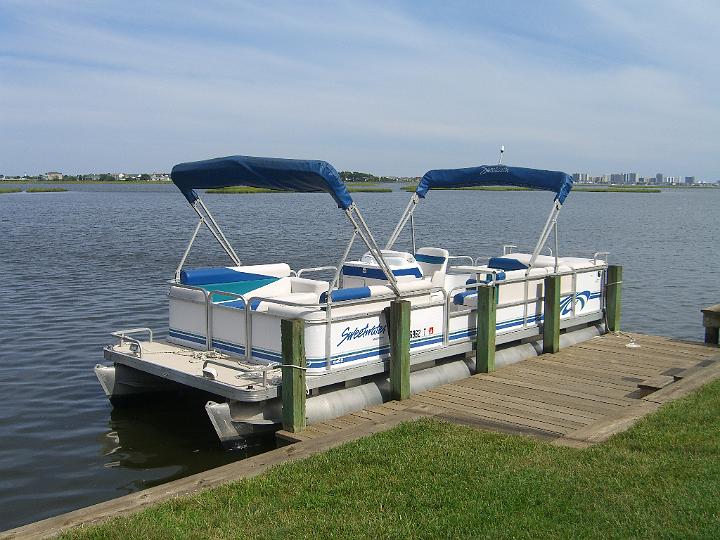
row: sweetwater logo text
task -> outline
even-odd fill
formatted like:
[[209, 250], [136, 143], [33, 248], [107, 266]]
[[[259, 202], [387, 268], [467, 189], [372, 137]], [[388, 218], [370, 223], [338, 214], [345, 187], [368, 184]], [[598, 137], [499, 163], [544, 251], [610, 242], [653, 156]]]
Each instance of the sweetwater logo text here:
[[368, 322], [363, 328], [357, 327], [351, 330], [351, 327], [347, 327], [341, 332], [342, 338], [338, 343], [337, 346], [339, 346], [346, 342], [349, 342], [356, 339], [371, 336], [378, 338], [386, 332], [386, 326], [379, 324], [371, 327]]

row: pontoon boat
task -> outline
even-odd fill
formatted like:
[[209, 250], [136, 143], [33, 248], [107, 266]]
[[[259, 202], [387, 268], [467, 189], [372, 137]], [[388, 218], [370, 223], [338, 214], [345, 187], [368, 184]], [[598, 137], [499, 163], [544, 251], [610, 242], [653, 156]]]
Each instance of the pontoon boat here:
[[[335, 169], [325, 162], [236, 156], [175, 165], [170, 176], [200, 218], [169, 286], [169, 326], [167, 339], [155, 341], [151, 329], [139, 328], [113, 332], [118, 342], [103, 349], [108, 365], [97, 365], [94, 370], [113, 405], [161, 391], [197, 389], [216, 396], [205, 407], [221, 441], [230, 444], [251, 434], [279, 428], [281, 420], [281, 354], [280, 323], [282, 319], [303, 319], [307, 366], [307, 423], [312, 424], [388, 400], [389, 396], [388, 373], [389, 345], [384, 310], [397, 296], [411, 301], [411, 392], [415, 392], [469, 376], [474, 370], [474, 348], [478, 283], [491, 282], [497, 287], [497, 365], [514, 362], [537, 353], [543, 318], [543, 279], [550, 274], [561, 274], [561, 339], [564, 344], [585, 340], [603, 332], [604, 294], [607, 254], [599, 252], [588, 258], [558, 257], [557, 216], [572, 187], [572, 179], [565, 173], [500, 165], [431, 171], [424, 175], [384, 249], [380, 247]], [[300, 192], [328, 192], [348, 219], [353, 232], [338, 265], [293, 270], [286, 262], [244, 265], [196, 190], [240, 185]], [[510, 244], [503, 247], [502, 255], [486, 258], [470, 255], [452, 255], [443, 247], [415, 247], [414, 210], [432, 189], [482, 185], [514, 185], [555, 192], [551, 211], [533, 250], [523, 254]], [[186, 258], [201, 227], [206, 226], [232, 261], [229, 267], [184, 268]], [[413, 254], [391, 249], [409, 221], [411, 225]], [[358, 236], [369, 251], [359, 260], [346, 260]], [[333, 271], [332, 282], [307, 277], [319, 270]], [[553, 230], [555, 234], [555, 250], [544, 247]]]

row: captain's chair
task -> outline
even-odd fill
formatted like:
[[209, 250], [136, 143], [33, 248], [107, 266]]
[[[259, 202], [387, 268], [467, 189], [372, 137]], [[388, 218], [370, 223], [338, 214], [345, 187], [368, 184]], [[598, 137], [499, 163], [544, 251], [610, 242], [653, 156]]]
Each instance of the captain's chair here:
[[448, 264], [449, 251], [441, 248], [427, 247], [419, 248], [415, 254], [415, 258], [421, 269], [424, 277], [428, 277], [432, 280], [436, 273], [445, 274]]

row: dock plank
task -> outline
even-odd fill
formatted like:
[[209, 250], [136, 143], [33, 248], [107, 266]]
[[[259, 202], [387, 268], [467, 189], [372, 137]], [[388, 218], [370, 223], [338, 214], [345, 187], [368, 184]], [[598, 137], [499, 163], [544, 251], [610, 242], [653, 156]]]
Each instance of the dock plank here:
[[425, 392], [411, 398], [414, 401], [430, 405], [451, 411], [456, 411], [479, 418], [492, 420], [515, 426], [523, 426], [532, 427], [550, 433], [556, 433], [561, 436], [569, 431], [567, 428], [534, 419], [519, 417], [508, 414], [487, 410], [481, 411], [474, 407], [461, 403], [456, 403], [445, 399], [441, 399], [429, 396]]
[[513, 366], [513, 370], [504, 370], [505, 375], [516, 375], [522, 378], [528, 378], [544, 380], [551, 380], [564, 383], [571, 386], [578, 387], [590, 385], [608, 393], [608, 395], [614, 395], [609, 392], [622, 396], [635, 386], [626, 381], [618, 380], [611, 382], [594, 377], [588, 376], [579, 376], [569, 371], [569, 369], [565, 371], [549, 369], [546, 367], [536, 367], [529, 364], [527, 367], [523, 366]]
[[450, 400], [474, 406], [481, 411], [489, 410], [500, 413], [506, 413], [516, 417], [536, 419], [563, 427], [578, 428], [593, 421], [564, 413], [556, 413], [536, 407], [519, 405], [515, 403], [503, 402], [482, 396], [478, 393], [467, 393], [459, 392], [450, 387], [440, 387], [437, 391], [427, 392], [427, 395], [436, 396], [445, 396]]
[[545, 403], [575, 408], [581, 411], [594, 412], [602, 414], [612, 412], [616, 410], [619, 406], [598, 402], [581, 397], [564, 395], [553, 392], [541, 390], [529, 391], [525, 388], [519, 387], [499, 381], [493, 380], [478, 380], [474, 378], [469, 378], [455, 383], [459, 385], [484, 389], [491, 389], [496, 392], [505, 394], [521, 398], [528, 398]]
[[516, 407], [528, 408], [535, 410], [546, 411], [553, 414], [565, 414], [582, 422], [589, 422], [603, 417], [602, 413], [585, 411], [575, 408], [559, 405], [551, 404], [533, 399], [536, 396], [529, 396], [524, 398], [520, 398], [506, 394], [494, 392], [477, 387], [471, 388], [466, 386], [455, 384], [445, 386], [451, 391], [467, 395], [483, 397], [500, 404], [508, 403]]

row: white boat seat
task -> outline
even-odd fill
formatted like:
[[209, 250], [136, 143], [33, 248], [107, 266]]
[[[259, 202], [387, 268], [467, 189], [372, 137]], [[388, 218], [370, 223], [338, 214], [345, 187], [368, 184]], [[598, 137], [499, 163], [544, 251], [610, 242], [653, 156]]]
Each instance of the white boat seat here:
[[424, 277], [428, 277], [432, 278], [436, 272], [445, 273], [447, 269], [449, 254], [448, 250], [440, 248], [430, 247], [422, 247], [417, 250], [415, 254], [415, 259], [420, 267]]
[[[513, 253], [498, 257], [492, 257], [488, 263], [489, 267], [502, 270], [516, 270], [527, 269], [529, 263], [532, 255], [525, 253]], [[558, 265], [562, 265], [574, 269], [591, 268], [597, 265], [592, 259], [573, 257], [558, 257]], [[535, 260], [534, 268], [554, 268], [556, 262], [554, 256], [540, 255]]]

